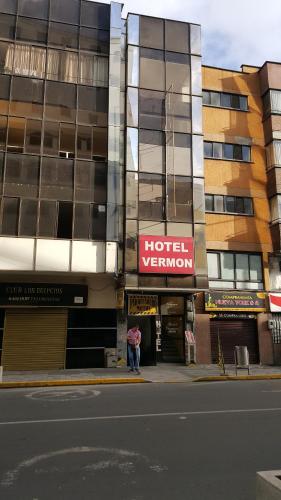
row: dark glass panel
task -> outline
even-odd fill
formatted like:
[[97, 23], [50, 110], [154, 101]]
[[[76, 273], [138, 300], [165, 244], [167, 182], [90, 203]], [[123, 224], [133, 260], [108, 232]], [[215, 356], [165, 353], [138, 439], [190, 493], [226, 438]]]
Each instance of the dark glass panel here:
[[17, 4], [17, 0], [0, 0], [0, 11], [1, 13], [16, 14]]
[[245, 110], [245, 111], [248, 110], [248, 100], [246, 96], [240, 96], [240, 109]]
[[213, 212], [214, 210], [214, 196], [212, 195], [205, 195], [205, 207], [206, 211], [210, 211]]
[[133, 271], [137, 272], [138, 267], [137, 256], [137, 221], [133, 220], [126, 220], [126, 226], [125, 249], [125, 267], [126, 271]]
[[6, 235], [17, 236], [18, 232], [18, 225], [19, 203], [19, 198], [3, 198], [2, 205], [2, 227], [1, 234]]
[[84, 86], [78, 86], [78, 122], [92, 125], [103, 126], [107, 126], [108, 108], [108, 90], [103, 88], [95, 88]]
[[233, 158], [238, 160], [242, 160], [243, 159], [242, 154], [242, 149], [241, 145], [233, 145]]
[[73, 204], [69, 202], [59, 202], [58, 205], [58, 215], [57, 234], [57, 238], [66, 239], [72, 239], [72, 235], [73, 213]]
[[174, 94], [168, 93], [166, 96], [166, 102], [167, 124], [167, 130], [176, 132], [189, 133], [191, 132], [191, 111], [190, 96], [178, 94]]
[[126, 177], [126, 216], [129, 220], [130, 218], [134, 219], [138, 219], [138, 174], [134, 172], [127, 172]]
[[208, 142], [204, 141], [204, 157], [212, 157], [213, 155], [213, 147], [212, 149], [213, 144], [210, 142]]
[[105, 163], [78, 161], [76, 163], [75, 192], [75, 198], [77, 201], [101, 203], [106, 203], [107, 193], [107, 169]]
[[226, 196], [225, 199], [225, 208], [226, 212], [230, 212], [234, 213], [236, 211], [235, 208], [235, 198], [231, 196]]
[[1, 149], [5, 149], [6, 148], [7, 130], [7, 117], [3, 116], [0, 116], [0, 147]]
[[72, 83], [77, 83], [78, 77], [78, 54], [74, 52], [51, 49], [48, 49], [47, 60], [47, 74], [46, 78], [53, 80], [61, 80], [65, 82]]
[[240, 100], [239, 95], [234, 94], [232, 95], [231, 96], [231, 107], [235, 109], [239, 109], [240, 107]]
[[220, 195], [215, 195], [214, 198], [214, 211], [217, 212], [223, 212], [225, 211], [224, 202], [224, 196]]
[[80, 0], [50, 0], [50, 19], [56, 21], [64, 22], [72, 24], [79, 24], [80, 10]]
[[233, 149], [233, 145], [231, 144], [223, 144], [223, 157], [227, 159], [233, 159], [234, 155]]
[[159, 49], [164, 49], [164, 23], [162, 19], [153, 18], [141, 16], [140, 19], [140, 45], [144, 47], [149, 47]]
[[41, 142], [42, 126], [42, 122], [37, 120], [27, 120], [26, 125], [26, 131], [25, 148], [25, 152], [30, 153], [40, 154], [41, 150]]
[[36, 197], [38, 196], [39, 179], [39, 157], [16, 154], [8, 154], [6, 161], [6, 169], [4, 189], [5, 194], [13, 196]]
[[213, 145], [213, 157], [216, 158], [222, 158], [223, 156], [222, 150], [223, 151], [222, 145], [223, 147], [222, 143], [218, 143], [214, 142]]
[[26, 123], [25, 119], [21, 118], [19, 118], [9, 117], [8, 134], [8, 150], [18, 152], [23, 152], [24, 143], [25, 127], [25, 123]]
[[60, 126], [60, 154], [61, 156], [65, 156], [69, 158], [73, 158], [75, 153], [75, 125], [67, 124], [63, 124], [63, 122]]
[[103, 205], [92, 205], [92, 209], [91, 230], [91, 239], [104, 241], [106, 238], [106, 207]]
[[146, 220], [163, 220], [163, 178], [161, 175], [153, 174], [145, 174], [141, 173], [143, 174], [139, 174], [139, 218]]
[[56, 201], [50, 201], [40, 200], [40, 207], [39, 226], [38, 235], [42, 237], [46, 237], [55, 238], [57, 233], [57, 205]]
[[66, 24], [50, 22], [49, 28], [48, 41], [49, 45], [59, 46], [61, 48], [78, 48], [78, 27]]
[[235, 200], [235, 212], [240, 213], [244, 213], [244, 199], [241, 197], [236, 197]]
[[16, 17], [11, 15], [3, 14], [1, 14], [0, 19], [0, 36], [1, 38], [5, 38], [13, 40], [15, 35], [15, 23]]
[[181, 222], [192, 222], [192, 181], [190, 178], [177, 176], [168, 176], [167, 182], [168, 200], [168, 219], [171, 220]]
[[76, 109], [76, 92], [75, 85], [73, 85], [55, 82], [51, 82], [47, 81], [46, 84], [46, 103], [45, 108], [46, 114], [46, 118], [51, 120], [66, 121], [75, 121]]
[[211, 105], [214, 106], [220, 107], [221, 105], [221, 94], [218, 92], [212, 92], [214, 91], [210, 92], [211, 101]]
[[27, 16], [31, 17], [44, 19], [48, 19], [49, 5], [49, 0], [19, 0], [19, 2], [18, 11], [19, 15]]
[[90, 127], [82, 126], [78, 126], [77, 129], [77, 158], [90, 159], [92, 159], [92, 128]]
[[253, 213], [253, 203], [251, 198], [244, 198], [244, 213], [248, 215], [252, 215]]
[[166, 90], [172, 92], [187, 94], [191, 93], [190, 92], [190, 58], [188, 55], [176, 53], [166, 52]]
[[165, 128], [165, 94], [162, 92], [151, 91], [145, 90], [140, 90], [139, 95], [140, 100], [139, 104], [140, 110], [139, 123], [140, 127], [145, 128], [151, 129], [160, 130]]
[[186, 176], [191, 175], [191, 136], [186, 134], [175, 133], [168, 132], [166, 135], [166, 170], [168, 174], [177, 175], [184, 175]]
[[44, 124], [44, 133], [43, 150], [43, 154], [51, 155], [55, 155], [57, 156], [59, 152], [59, 123], [45, 121]]
[[0, 72], [8, 74], [12, 73], [13, 67], [14, 49], [13, 45], [10, 44], [5, 42], [0, 42]]
[[43, 82], [39, 80], [35, 79], [18, 77], [13, 77], [12, 81], [11, 98], [12, 100], [10, 106], [10, 114], [26, 117], [29, 116], [36, 118], [42, 118], [43, 102]]
[[19, 236], [36, 236], [37, 224], [37, 215], [38, 201], [34, 200], [22, 199], [20, 207], [19, 232]]
[[108, 154], [107, 149], [108, 146], [107, 141], [107, 128], [102, 128], [94, 127], [93, 130], [93, 159], [94, 159], [98, 161], [102, 161], [106, 159]]
[[106, 31], [98, 29], [84, 28], [80, 28], [80, 49], [83, 50], [91, 51], [102, 54], [109, 54], [109, 31]]
[[5, 75], [0, 75], [0, 114], [8, 114], [9, 103], [10, 89], [10, 77]]
[[231, 107], [231, 96], [230, 94], [226, 94], [222, 93], [221, 96], [221, 106], [224, 107], [229, 107], [227, 108]]
[[204, 91], [204, 89], [202, 94], [203, 96], [203, 104], [206, 105], [210, 105], [211, 103], [211, 93], [208, 91]]
[[162, 132], [146, 130], [140, 130], [139, 137], [139, 167], [140, 171], [143, 171], [155, 173], [163, 173], [164, 169], [165, 161], [164, 134]]
[[190, 52], [189, 43], [189, 28], [188, 24], [180, 22], [165, 20], [165, 49], [175, 52], [187, 53]]
[[244, 161], [249, 161], [247, 162], [251, 161], [251, 148], [248, 146], [242, 146], [242, 157]]
[[165, 76], [164, 55], [163, 51], [141, 48], [140, 53], [140, 87], [150, 89], [161, 90], [165, 90], [165, 84], [164, 80]]
[[93, 27], [103, 29], [108, 29], [109, 31], [110, 25], [110, 7], [111, 6], [99, 3], [94, 3], [87, 1], [82, 1], [81, 6], [81, 25]]
[[30, 41], [36, 43], [41, 43], [46, 44], [47, 40], [48, 24], [46, 21], [42, 21], [38, 20], [34, 21], [33, 19], [19, 17], [17, 23], [16, 36], [17, 40]]
[[50, 158], [42, 158], [41, 185], [41, 190], [40, 197], [45, 198], [59, 200], [73, 200], [73, 160]]
[[88, 240], [90, 237], [90, 233], [91, 219], [90, 210], [91, 206], [87, 204], [76, 204], [74, 210], [74, 232], [73, 237], [77, 239], [83, 239]]

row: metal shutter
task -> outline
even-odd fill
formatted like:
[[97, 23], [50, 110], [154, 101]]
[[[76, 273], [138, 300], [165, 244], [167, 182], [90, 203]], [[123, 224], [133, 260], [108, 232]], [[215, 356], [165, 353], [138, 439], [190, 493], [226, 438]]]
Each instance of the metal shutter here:
[[224, 355], [224, 360], [226, 364], [234, 364], [234, 347], [237, 345], [246, 346], [248, 347], [250, 362], [252, 364], [257, 364], [259, 361], [259, 353], [256, 320], [211, 320], [211, 342], [212, 362], [217, 364], [218, 358], [218, 342], [217, 335], [219, 329], [223, 353]]
[[54, 309], [38, 310], [10, 310], [6, 311], [4, 330], [2, 358], [2, 363], [5, 370], [30, 370], [63, 369], [65, 365], [65, 355], [67, 324], [67, 311]]

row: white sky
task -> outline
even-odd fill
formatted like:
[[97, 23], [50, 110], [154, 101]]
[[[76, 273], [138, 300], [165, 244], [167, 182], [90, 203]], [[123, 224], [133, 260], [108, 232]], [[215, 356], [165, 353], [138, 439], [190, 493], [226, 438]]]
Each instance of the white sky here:
[[128, 11], [137, 13], [198, 23], [202, 25], [203, 45], [203, 63], [211, 65], [238, 69], [241, 64], [262, 65], [266, 60], [281, 61], [281, 0], [124, 0], [123, 14], [126, 15]]

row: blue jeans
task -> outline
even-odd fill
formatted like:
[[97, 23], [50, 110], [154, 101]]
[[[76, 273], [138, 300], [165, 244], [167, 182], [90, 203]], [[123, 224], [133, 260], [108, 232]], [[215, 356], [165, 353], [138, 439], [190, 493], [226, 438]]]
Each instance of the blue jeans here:
[[128, 352], [130, 368], [133, 370], [139, 370], [140, 356], [140, 347], [138, 346], [137, 345], [135, 349], [132, 349], [132, 347], [129, 343], [128, 346]]

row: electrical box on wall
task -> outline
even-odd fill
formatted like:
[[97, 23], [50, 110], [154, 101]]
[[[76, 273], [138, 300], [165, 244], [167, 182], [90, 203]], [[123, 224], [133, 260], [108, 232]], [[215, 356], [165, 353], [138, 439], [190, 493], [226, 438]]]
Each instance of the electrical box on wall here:
[[268, 327], [270, 330], [273, 329], [274, 325], [274, 320], [273, 319], [269, 319], [268, 322]]

